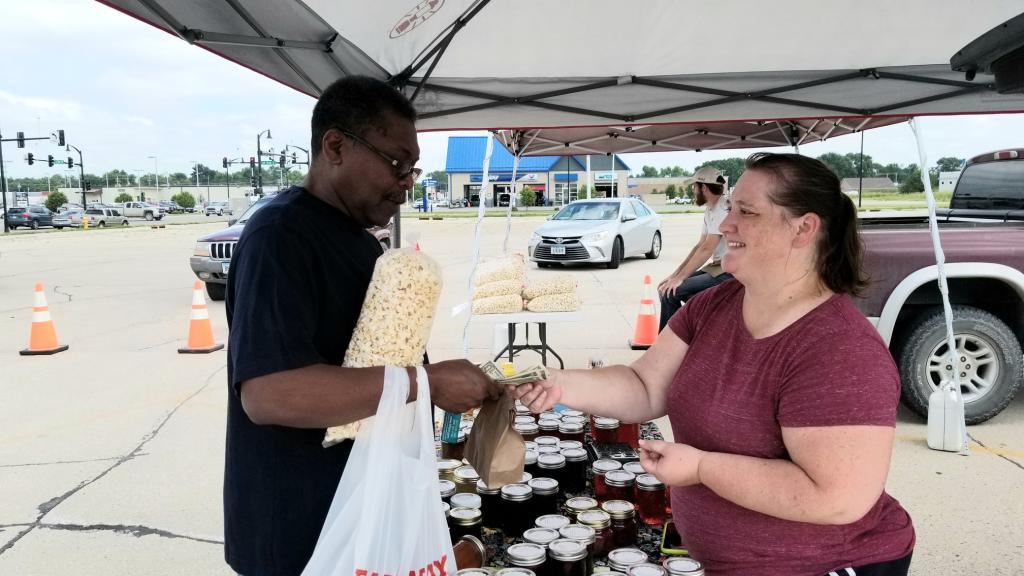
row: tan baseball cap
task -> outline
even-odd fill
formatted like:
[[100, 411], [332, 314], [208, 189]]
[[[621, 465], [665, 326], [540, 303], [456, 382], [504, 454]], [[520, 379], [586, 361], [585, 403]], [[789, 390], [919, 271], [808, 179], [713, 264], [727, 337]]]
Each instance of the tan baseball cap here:
[[681, 186], [688, 187], [695, 183], [716, 184], [725, 185], [726, 179], [722, 173], [717, 169], [711, 166], [705, 166], [700, 169], [691, 177], [685, 180]]

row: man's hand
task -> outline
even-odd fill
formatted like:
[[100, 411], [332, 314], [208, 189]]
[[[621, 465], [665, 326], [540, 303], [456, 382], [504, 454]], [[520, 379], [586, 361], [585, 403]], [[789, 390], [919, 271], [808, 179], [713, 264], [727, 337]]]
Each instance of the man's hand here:
[[562, 387], [557, 382], [559, 370], [550, 370], [548, 379], [527, 384], [523, 384], [516, 386], [506, 386], [506, 393], [510, 394], [533, 412], [538, 414], [552, 409], [560, 400], [562, 396]]
[[644, 470], [653, 475], [666, 486], [688, 486], [700, 483], [699, 476], [699, 464], [705, 453], [689, 445], [653, 440], [640, 440], [640, 462]]
[[447, 411], [457, 413], [479, 407], [486, 398], [496, 399], [502, 395], [502, 388], [487, 376], [474, 364], [465, 359], [445, 361], [425, 366], [428, 375], [432, 402]]
[[660, 282], [657, 289], [660, 295], [664, 297], [667, 297], [672, 294], [675, 290], [683, 281], [684, 279], [675, 274], [673, 274]]

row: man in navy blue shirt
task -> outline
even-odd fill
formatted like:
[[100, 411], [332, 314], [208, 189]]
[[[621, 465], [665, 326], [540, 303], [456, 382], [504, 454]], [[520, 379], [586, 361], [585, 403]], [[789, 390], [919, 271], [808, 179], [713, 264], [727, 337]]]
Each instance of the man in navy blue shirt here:
[[[224, 489], [225, 555], [230, 567], [244, 576], [300, 574], [312, 553], [349, 454], [351, 440], [326, 449], [320, 445], [326, 428], [374, 415], [383, 386], [383, 368], [341, 368], [381, 246], [364, 228], [387, 224], [420, 173], [414, 109], [404, 96], [384, 83], [366, 77], [350, 77], [331, 84], [318, 101], [312, 115], [312, 164], [303, 186], [285, 190], [248, 220], [233, 256], [225, 301], [229, 326], [228, 369], [229, 389]], [[480, 405], [483, 399], [498, 396], [502, 391], [473, 364], [463, 359], [428, 365], [430, 393], [435, 405], [458, 413]], [[413, 382], [410, 400], [417, 394]]]

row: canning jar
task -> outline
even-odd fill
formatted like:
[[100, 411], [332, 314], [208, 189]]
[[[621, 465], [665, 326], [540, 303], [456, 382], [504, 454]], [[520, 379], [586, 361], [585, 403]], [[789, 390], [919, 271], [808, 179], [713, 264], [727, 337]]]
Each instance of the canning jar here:
[[[467, 569], [479, 569], [483, 567], [487, 560], [487, 555], [486, 548], [482, 541], [476, 537], [467, 535], [460, 538], [453, 546], [453, 550], [456, 567], [459, 570], [458, 574]], [[480, 576], [478, 573], [471, 576]]]
[[506, 553], [509, 564], [513, 567], [538, 571], [545, 561], [547, 551], [545, 547], [538, 544], [526, 542], [522, 543], [514, 544], [508, 547]]
[[585, 490], [586, 484], [587, 452], [582, 448], [571, 448], [567, 449], [562, 449], [561, 454], [565, 460], [565, 464], [563, 472], [562, 488], [564, 492], [575, 494], [581, 493]]
[[580, 512], [577, 517], [578, 523], [593, 529], [595, 533], [595, 541], [591, 551], [594, 557], [599, 558], [605, 557], [615, 546], [613, 535], [611, 528], [611, 519], [609, 514], [603, 510], [594, 509]]
[[651, 563], [642, 563], [631, 566], [628, 570], [626, 576], [667, 576], [667, 570], [659, 565]]
[[567, 418], [572, 418], [585, 417], [585, 413], [581, 411], [574, 409], [566, 409], [561, 412], [561, 416], [563, 419]]
[[465, 464], [460, 460], [442, 459], [437, 462], [439, 480], [449, 480], [454, 481], [454, 471]]
[[619, 500], [632, 501], [634, 495], [635, 475], [624, 470], [613, 470], [606, 473], [604, 477], [604, 482], [606, 486], [606, 500]]
[[530, 415], [531, 413], [529, 408], [523, 404], [517, 399], [514, 404], [514, 410], [516, 415]]
[[621, 423], [617, 431], [617, 443], [627, 444], [634, 449], [639, 448], [639, 432], [640, 426], [636, 423]]
[[597, 499], [600, 501], [607, 499], [607, 486], [605, 482], [605, 476], [608, 472], [621, 469], [622, 465], [620, 462], [610, 459], [600, 459], [594, 461], [592, 465], [592, 481], [593, 491]]
[[522, 436], [523, 440], [528, 441], [532, 441], [538, 436], [539, 428], [537, 424], [532, 422], [527, 423], [517, 423], [513, 425], [513, 429]]
[[518, 414], [514, 417], [513, 424], [520, 424], [529, 423], [531, 424], [536, 423], [536, 419], [532, 416], [528, 414]]
[[441, 457], [444, 459], [456, 460], [460, 462], [463, 460], [468, 434], [460, 432], [455, 443], [441, 442]]
[[579, 449], [583, 448], [583, 442], [572, 440], [565, 440], [563, 441], [559, 441], [558, 444], [560, 451], [571, 449]]
[[608, 554], [608, 567], [615, 571], [626, 573], [630, 567], [639, 564], [649, 562], [647, 554], [638, 548], [634, 547], [617, 548]]
[[449, 480], [438, 480], [440, 496], [443, 502], [448, 502], [452, 495], [456, 494], [456, 488], [455, 483]]
[[533, 478], [533, 474], [524, 470], [524, 471], [521, 476], [521, 479], [519, 483], [526, 484]]
[[531, 527], [533, 516], [531, 516], [532, 508], [532, 490], [527, 484], [509, 484], [502, 487], [501, 492], [502, 507], [501, 505], [502, 516], [500, 522], [502, 530], [506, 536], [513, 537], [521, 535], [527, 528]]
[[476, 493], [480, 498], [480, 508], [482, 515], [482, 525], [488, 528], [496, 529], [500, 528], [499, 521], [501, 514], [501, 508], [502, 504], [500, 496], [500, 488], [489, 488], [481, 479], [476, 483]]
[[587, 574], [593, 574], [594, 548], [596, 541], [596, 534], [593, 528], [579, 524], [571, 524], [564, 527], [559, 530], [560, 536], [564, 539], [573, 540], [583, 543], [586, 547], [587, 552], [586, 559]]
[[536, 451], [537, 447], [537, 446], [536, 442], [532, 441], [524, 441], [524, 449], [527, 451]]
[[560, 486], [565, 486], [563, 485], [565, 474], [566, 462], [566, 458], [559, 453], [539, 454], [537, 465], [542, 476], [552, 478], [558, 481]]
[[588, 553], [586, 545], [579, 541], [564, 539], [558, 539], [548, 544], [548, 560], [546, 573], [550, 576], [590, 576], [592, 572], [588, 571], [587, 561]]
[[571, 497], [564, 503], [565, 516], [569, 518], [571, 522], [576, 522], [579, 513], [586, 510], [597, 509], [599, 505], [598, 501], [593, 498], [585, 496]]
[[638, 476], [646, 473], [639, 461], [632, 461], [630, 462], [625, 462], [622, 467], [622, 469], [630, 472]]
[[612, 444], [618, 441], [617, 431], [620, 425], [619, 420], [613, 418], [603, 417], [594, 417], [592, 423], [592, 435], [595, 443], [604, 444]]
[[459, 493], [475, 492], [476, 483], [480, 478], [478, 473], [471, 466], [465, 465], [455, 469], [453, 476], [453, 480], [456, 486], [456, 491]]
[[558, 429], [559, 438], [562, 440], [572, 440], [582, 442], [584, 441], [584, 424], [576, 422], [568, 422], [564, 420], [559, 424]]
[[536, 450], [538, 455], [551, 454], [557, 454], [561, 452], [557, 445], [539, 445]]
[[676, 557], [667, 559], [662, 563], [670, 576], [704, 576], [704, 570], [702, 564], [696, 560], [689, 558]]
[[458, 493], [451, 496], [449, 502], [453, 508], [459, 507], [474, 508], [482, 511], [482, 499], [477, 493]]
[[537, 518], [544, 515], [555, 514], [559, 511], [558, 506], [558, 497], [560, 486], [558, 481], [554, 479], [545, 477], [537, 477], [526, 482], [533, 492], [531, 518]]
[[524, 472], [528, 472], [535, 476], [539, 476], [540, 472], [537, 466], [537, 460], [539, 453], [535, 450], [526, 450], [524, 457]]
[[[513, 567], [498, 569], [494, 574], [494, 576], [537, 576], [536, 570], [527, 568]], [[542, 565], [538, 565], [537, 568], [541, 568]]]
[[611, 526], [615, 543], [617, 547], [624, 547], [635, 546], [637, 542], [638, 530], [635, 514], [635, 508], [633, 504], [624, 500], [609, 500], [604, 503], [601, 508], [611, 516]]
[[465, 535], [473, 536], [479, 539], [481, 536], [481, 515], [479, 509], [465, 508], [452, 508], [449, 512], [448, 521], [451, 540], [456, 541]]
[[557, 436], [545, 435], [541, 435], [534, 439], [534, 442], [539, 446], [558, 446], [560, 441]]
[[533, 527], [524, 531], [523, 538], [526, 542], [540, 545], [545, 547], [551, 542], [559, 538], [559, 533], [557, 530], [546, 528]]
[[558, 434], [558, 427], [561, 421], [560, 419], [555, 419], [551, 418], [545, 419], [543, 418], [538, 420], [539, 434], [561, 438]]
[[549, 514], [551, 515], [546, 515], [536, 518], [535, 523], [536, 527], [550, 529], [557, 531], [562, 527], [571, 523], [571, 521], [567, 516], [556, 514]]
[[653, 526], [659, 526], [665, 522], [665, 486], [653, 474], [642, 474], [636, 477], [635, 500], [641, 521], [645, 524]]

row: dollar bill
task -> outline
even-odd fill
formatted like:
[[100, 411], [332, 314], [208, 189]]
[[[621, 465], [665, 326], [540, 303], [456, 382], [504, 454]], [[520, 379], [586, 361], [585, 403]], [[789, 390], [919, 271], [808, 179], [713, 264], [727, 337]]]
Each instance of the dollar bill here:
[[541, 365], [533, 365], [510, 376], [506, 376], [502, 370], [493, 362], [490, 361], [480, 365], [481, 370], [496, 382], [505, 385], [517, 385], [529, 383], [547, 379], [549, 374], [547, 368]]

